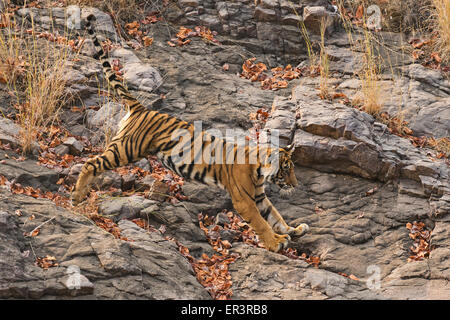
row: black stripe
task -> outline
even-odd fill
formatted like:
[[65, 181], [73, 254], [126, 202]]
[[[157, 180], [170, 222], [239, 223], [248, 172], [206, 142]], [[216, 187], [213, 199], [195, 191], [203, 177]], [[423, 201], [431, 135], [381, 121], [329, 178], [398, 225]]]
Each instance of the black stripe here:
[[125, 145], [124, 147], [128, 162], [132, 162], [133, 156], [133, 149], [132, 151], [133, 143], [131, 142], [130, 135], [123, 139], [127, 141], [125, 141]]
[[116, 76], [113, 72], [109, 77], [108, 75], [108, 81], [113, 82], [111, 81], [116, 80]]
[[216, 185], [218, 181], [216, 172], [216, 168], [214, 166], [213, 171], [213, 176], [214, 182]]
[[176, 146], [179, 142], [174, 140], [175, 141], [170, 141], [165, 144], [164, 147], [159, 150], [164, 152], [169, 150]]
[[177, 172], [176, 167], [173, 162], [170, 156], [167, 159], [168, 165], [170, 169], [176, 172]]
[[107, 165], [107, 167], [104, 163], [104, 167], [108, 170], [111, 170], [112, 168], [110, 161], [108, 160], [106, 156], [102, 155], [103, 156], [100, 156], [104, 161]]
[[116, 143], [115, 143], [111, 145], [110, 146], [108, 149], [112, 147], [115, 150], [107, 150], [110, 151], [113, 153], [115, 162], [115, 167], [118, 167], [120, 164], [120, 159], [118, 155], [119, 153], [118, 147]]
[[261, 165], [259, 165], [257, 169], [257, 176], [259, 180], [262, 176], [261, 171]]
[[88, 165], [91, 165], [94, 169], [94, 176], [96, 176], [97, 169], [95, 165], [89, 162], [85, 163]]
[[191, 163], [188, 165], [188, 169], [186, 173], [186, 177], [190, 179], [191, 179], [191, 175], [194, 168], [194, 164], [192, 163]]
[[268, 207], [264, 210], [261, 212], [260, 213], [262, 217], [266, 220], [267, 220], [269, 215], [270, 215], [271, 211], [272, 211], [270, 206]]
[[182, 164], [184, 165], [181, 165], [178, 169], [181, 176], [184, 176], [184, 172], [183, 171], [186, 166], [186, 164]]
[[206, 167], [203, 169], [200, 179], [201, 177], [201, 182], [204, 183], [205, 183], [205, 178], [208, 171], [207, 172], [208, 167]]
[[265, 193], [263, 191], [263, 193], [256, 196], [255, 198], [255, 202], [258, 204], [262, 202], [266, 197]]
[[250, 196], [249, 192], [244, 188], [241, 189], [246, 193], [248, 197], [250, 197], [252, 201], [255, 201], [254, 197], [251, 195]]
[[[159, 117], [159, 118], [150, 125], [145, 131], [140, 133], [138, 139], [142, 139], [141, 140], [139, 144], [139, 150], [142, 150], [142, 145], [146, 139], [145, 139], [149, 133], [157, 123], [160, 123], [164, 122], [165, 119], [163, 117]], [[148, 143], [150, 146], [151, 140]], [[160, 114], [155, 114], [158, 115], [160, 116]], [[141, 136], [142, 134], [142, 138]]]

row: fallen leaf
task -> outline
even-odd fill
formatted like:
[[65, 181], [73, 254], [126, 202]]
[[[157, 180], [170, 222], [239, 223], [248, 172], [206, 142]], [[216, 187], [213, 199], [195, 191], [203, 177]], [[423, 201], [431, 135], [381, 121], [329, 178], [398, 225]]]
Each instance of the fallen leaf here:
[[54, 267], [60, 265], [56, 262], [56, 258], [53, 256], [48, 255], [45, 257], [37, 257], [35, 263], [38, 266], [46, 270], [47, 269], [51, 267]]
[[144, 38], [143, 36], [144, 46], [146, 47], [150, 46], [153, 42], [154, 39], [151, 37], [145, 36]]
[[357, 9], [354, 17], [359, 20], [360, 19], [362, 19], [364, 13], [364, 9], [363, 5], [359, 5]]
[[35, 237], [39, 234], [40, 230], [40, 228], [38, 228], [34, 230], [33, 231], [30, 235], [31, 237]]
[[431, 52], [431, 58], [435, 60], [437, 63], [441, 63], [442, 61], [442, 59], [437, 52], [433, 52], [432, 54]]
[[347, 277], [353, 280], [354, 280], [358, 281], [361, 280], [354, 275], [352, 274]]

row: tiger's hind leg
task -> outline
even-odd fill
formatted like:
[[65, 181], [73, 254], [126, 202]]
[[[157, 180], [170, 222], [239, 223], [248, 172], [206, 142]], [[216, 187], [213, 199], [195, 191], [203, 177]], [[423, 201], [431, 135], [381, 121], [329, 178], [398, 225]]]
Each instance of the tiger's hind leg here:
[[286, 223], [281, 215], [266, 196], [264, 190], [264, 186], [260, 184], [260, 186], [256, 188], [256, 192], [255, 201], [258, 208], [260, 212], [262, 217], [266, 220], [273, 230], [278, 233], [285, 234], [298, 237], [303, 235], [308, 232], [309, 228], [308, 224], [301, 224], [295, 228], [290, 226]]
[[129, 163], [127, 154], [125, 152], [124, 143], [121, 141], [112, 141], [104, 153], [94, 158], [89, 159], [83, 166], [72, 194], [72, 203], [76, 205], [84, 200], [89, 191], [90, 186], [94, 179], [102, 173], [108, 170], [111, 170], [118, 167], [123, 166]]

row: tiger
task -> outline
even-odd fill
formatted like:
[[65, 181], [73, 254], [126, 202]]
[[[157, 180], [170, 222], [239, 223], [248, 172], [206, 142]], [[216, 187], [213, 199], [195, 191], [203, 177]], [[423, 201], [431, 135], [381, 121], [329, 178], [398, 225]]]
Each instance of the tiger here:
[[[285, 148], [241, 145], [215, 137], [206, 131], [194, 132], [194, 125], [167, 114], [148, 109], [132, 96], [115, 74], [97, 37], [93, 26], [96, 19], [94, 15], [88, 15], [85, 28], [95, 47], [94, 58], [100, 61], [108, 83], [121, 99], [128, 112], [120, 123], [117, 134], [113, 137], [103, 153], [86, 161], [83, 166], [71, 195], [72, 203], [76, 206], [84, 200], [94, 179], [102, 173], [137, 161], [149, 155], [156, 155], [163, 165], [188, 181], [192, 180], [211, 186], [217, 186], [227, 191], [231, 198], [233, 207], [255, 232], [259, 239], [268, 250], [276, 252], [286, 248], [292, 236], [303, 236], [309, 229], [308, 224], [301, 224], [295, 228], [288, 225], [267, 197], [265, 193], [265, 182], [273, 182], [288, 193], [298, 186], [291, 157], [295, 148], [291, 145]], [[201, 150], [210, 150], [216, 161], [202, 157]], [[184, 132], [184, 136], [173, 137], [176, 131]], [[229, 160], [236, 160], [241, 154], [244, 160], [238, 163]], [[200, 144], [202, 148], [195, 154], [195, 147]], [[186, 149], [194, 151], [185, 155], [182, 151]], [[227, 150], [220, 154], [216, 150]], [[272, 165], [274, 157], [278, 160]]]

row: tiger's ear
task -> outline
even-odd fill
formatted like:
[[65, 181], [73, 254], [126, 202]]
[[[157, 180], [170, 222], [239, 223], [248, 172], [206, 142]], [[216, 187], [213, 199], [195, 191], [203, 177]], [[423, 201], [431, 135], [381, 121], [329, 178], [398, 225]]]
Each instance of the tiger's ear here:
[[291, 155], [295, 149], [295, 148], [294, 144], [291, 144], [285, 147], [285, 151], [286, 151]]

